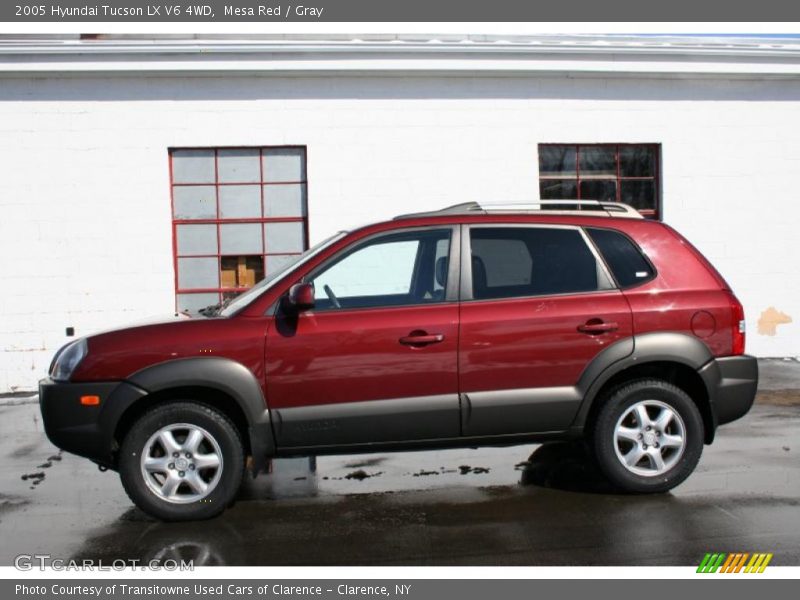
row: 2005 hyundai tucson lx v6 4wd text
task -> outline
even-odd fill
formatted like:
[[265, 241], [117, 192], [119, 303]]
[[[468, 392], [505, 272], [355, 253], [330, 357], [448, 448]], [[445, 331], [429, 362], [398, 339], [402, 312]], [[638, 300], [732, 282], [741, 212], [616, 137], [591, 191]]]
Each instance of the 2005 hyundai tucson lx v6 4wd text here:
[[39, 389], [45, 430], [54, 445], [117, 471], [132, 501], [149, 514], [165, 520], [203, 519], [220, 513], [234, 500], [246, 468], [258, 473], [272, 457], [514, 444], [583, 438], [605, 476], [622, 492], [664, 492], [688, 478], [719, 426], [745, 415], [753, 403], [758, 376], [756, 359], [745, 354], [744, 310], [725, 280], [695, 248], [668, 225], [643, 219], [623, 204], [574, 201], [565, 204], [542, 202], [533, 207], [463, 204], [433, 212], [408, 215], [331, 237], [207, 316], [115, 330], [79, 339], [60, 349]]

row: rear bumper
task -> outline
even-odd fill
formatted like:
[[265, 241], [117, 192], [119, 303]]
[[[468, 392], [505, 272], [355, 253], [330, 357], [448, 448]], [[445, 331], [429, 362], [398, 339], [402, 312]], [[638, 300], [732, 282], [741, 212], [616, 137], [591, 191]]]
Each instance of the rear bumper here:
[[[63, 383], [47, 378], [39, 382], [39, 398], [45, 432], [47, 436], [54, 445], [68, 452], [85, 457], [105, 466], [114, 467], [114, 432], [122, 414], [133, 402], [144, 395], [144, 391], [128, 383], [119, 382]], [[85, 406], [80, 403], [80, 398], [87, 395], [99, 396], [100, 404], [93, 406]]]
[[718, 358], [711, 361], [698, 371], [706, 384], [714, 419], [714, 426], [722, 425], [740, 418], [750, 410], [755, 399], [758, 381], [758, 366], [756, 358], [748, 355]]

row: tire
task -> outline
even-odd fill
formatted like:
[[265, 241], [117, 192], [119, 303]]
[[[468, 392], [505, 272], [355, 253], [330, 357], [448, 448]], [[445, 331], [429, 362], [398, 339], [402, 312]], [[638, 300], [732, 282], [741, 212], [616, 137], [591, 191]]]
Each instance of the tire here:
[[604, 400], [594, 422], [589, 444], [601, 470], [612, 483], [623, 491], [635, 493], [660, 493], [668, 491], [683, 482], [694, 470], [702, 454], [704, 433], [703, 421], [697, 406], [683, 390], [663, 380], [643, 379], [630, 382], [613, 389]]
[[123, 487], [134, 504], [147, 514], [164, 521], [183, 521], [207, 519], [218, 515], [233, 502], [241, 484], [244, 472], [244, 452], [241, 437], [236, 427], [225, 415], [207, 405], [188, 401], [180, 401], [160, 406], [148, 411], [135, 422], [122, 442], [119, 460], [119, 471]]

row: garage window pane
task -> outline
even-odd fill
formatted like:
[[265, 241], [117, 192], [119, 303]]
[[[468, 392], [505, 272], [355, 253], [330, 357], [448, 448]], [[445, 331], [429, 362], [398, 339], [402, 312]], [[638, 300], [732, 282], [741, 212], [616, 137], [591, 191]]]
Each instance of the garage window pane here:
[[222, 219], [237, 218], [257, 218], [261, 217], [261, 197], [260, 186], [240, 185], [219, 187], [220, 216]]
[[256, 223], [251, 224], [224, 224], [220, 225], [220, 250], [221, 254], [261, 254], [263, 250], [261, 234], [261, 226]]
[[173, 191], [174, 218], [183, 220], [186, 219], [212, 219], [216, 217], [216, 188], [213, 186], [176, 186]]
[[263, 150], [263, 158], [264, 182], [299, 182], [305, 180], [305, 154], [302, 149], [290, 148], [277, 148]]
[[628, 181], [622, 181], [621, 186], [621, 201], [639, 210], [650, 210], [654, 206], [655, 190], [655, 183], [651, 180], [632, 180]]
[[306, 215], [305, 184], [291, 184], [287, 185], [267, 185], [263, 186], [265, 215], [269, 217], [301, 217]]
[[577, 157], [576, 146], [540, 146], [540, 176], [545, 177], [568, 175], [575, 176], [576, 174]]
[[581, 174], [584, 176], [616, 176], [616, 161], [615, 148], [606, 146], [585, 146], [580, 148], [580, 156], [579, 161]]
[[285, 222], [281, 223], [268, 223], [264, 225], [264, 234], [267, 254], [282, 253], [298, 253], [303, 251], [304, 245], [304, 239], [302, 223], [296, 222]]
[[656, 172], [656, 157], [655, 148], [647, 146], [621, 146], [619, 151], [620, 169], [620, 175], [623, 177], [654, 177]]
[[617, 201], [617, 180], [584, 180], [580, 182], [580, 199], [604, 201]]
[[216, 225], [210, 224], [196, 225], [177, 225], [176, 229], [177, 243], [177, 250], [179, 255], [200, 255], [217, 254], [217, 240]]
[[215, 183], [214, 150], [177, 150], [172, 153], [172, 177], [173, 183]]
[[179, 288], [185, 290], [196, 289], [219, 288], [219, 282], [218, 259], [215, 257], [205, 258], [182, 258], [178, 259], [178, 282]]
[[227, 150], [219, 150], [218, 155], [218, 174], [220, 183], [256, 183], [261, 180], [260, 167], [260, 151], [257, 149], [231, 149]]

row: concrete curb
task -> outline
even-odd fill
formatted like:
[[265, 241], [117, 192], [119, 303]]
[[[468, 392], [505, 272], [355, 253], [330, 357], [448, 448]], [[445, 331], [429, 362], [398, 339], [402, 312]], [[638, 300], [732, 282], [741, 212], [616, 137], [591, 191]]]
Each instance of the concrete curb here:
[[0, 397], [0, 407], [33, 404], [37, 403], [39, 399], [37, 393], [29, 396], [12, 396]]

